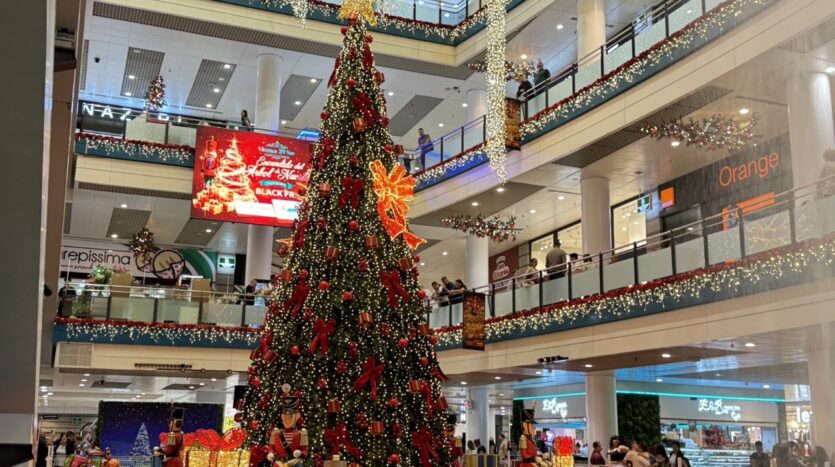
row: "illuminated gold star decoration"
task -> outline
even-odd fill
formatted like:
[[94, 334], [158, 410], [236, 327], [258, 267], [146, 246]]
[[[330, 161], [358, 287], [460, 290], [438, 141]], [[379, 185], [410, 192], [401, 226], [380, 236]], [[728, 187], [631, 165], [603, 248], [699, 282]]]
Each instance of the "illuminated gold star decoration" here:
[[376, 18], [373, 9], [373, 0], [345, 0], [342, 5], [339, 11], [338, 18], [344, 20], [354, 18], [363, 18], [370, 26], [376, 26]]

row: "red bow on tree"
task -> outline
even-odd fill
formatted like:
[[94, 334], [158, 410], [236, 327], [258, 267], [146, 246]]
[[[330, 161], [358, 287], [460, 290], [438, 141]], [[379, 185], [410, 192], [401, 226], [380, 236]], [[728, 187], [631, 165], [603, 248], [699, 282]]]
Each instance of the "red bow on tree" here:
[[359, 203], [359, 196], [365, 185], [365, 180], [357, 178], [357, 179], [350, 176], [345, 176], [342, 182], [343, 190], [339, 199], [339, 205], [344, 208], [349, 202], [352, 207], [356, 209]]
[[419, 431], [411, 433], [412, 446], [418, 449], [420, 453], [421, 463], [423, 467], [430, 467], [429, 456], [431, 455], [435, 460], [435, 462], [440, 462], [440, 458], [433, 445], [433, 439], [427, 428], [424, 425]]
[[328, 353], [328, 340], [329, 336], [333, 335], [336, 323], [334, 319], [330, 319], [329, 321], [325, 322], [322, 318], [318, 318], [313, 328], [315, 335], [309, 348], [309, 353], [314, 354], [318, 347], [323, 355]]
[[272, 334], [269, 332], [267, 332], [261, 337], [259, 347], [260, 355], [264, 355], [268, 351], [272, 341]]
[[434, 366], [436, 367], [432, 368], [431, 373], [435, 378], [442, 382], [447, 382], [450, 378], [446, 375], [442, 371], [439, 366]]
[[310, 287], [306, 280], [300, 280], [294, 287], [292, 294], [285, 304], [284, 309], [289, 312], [292, 309], [291, 315], [295, 318], [297, 317], [300, 310], [310, 291]]
[[366, 68], [371, 68], [373, 65], [373, 55], [369, 45], [365, 43], [363, 50], [363, 66]]
[[377, 394], [377, 383], [380, 379], [384, 370], [385, 366], [382, 364], [377, 365], [374, 357], [371, 355], [363, 365], [363, 369], [364, 373], [360, 376], [354, 384], [354, 389], [362, 389], [366, 384], [370, 384], [371, 396], [372, 401], [376, 400]]
[[398, 270], [394, 269], [389, 273], [382, 271], [380, 272], [380, 276], [382, 283], [386, 288], [389, 306], [393, 308], [397, 307], [398, 303], [397, 298], [398, 294], [405, 302], [409, 302], [410, 298], [401, 285], [400, 280], [400, 274]]
[[376, 122], [380, 120], [380, 115], [375, 108], [371, 99], [363, 92], [361, 92], [355, 97], [351, 101], [354, 106], [363, 116], [363, 118], [367, 126], [371, 126]]
[[434, 404], [432, 398], [432, 388], [430, 383], [424, 380], [421, 385], [420, 392], [425, 398], [425, 404], [427, 409], [428, 417], [432, 417]]
[[322, 140], [320, 144], [319, 153], [317, 157], [317, 161], [318, 169], [322, 169], [328, 156], [334, 151], [335, 147], [334, 140], [328, 136], [325, 136]]
[[339, 455], [341, 447], [344, 447], [347, 453], [357, 459], [362, 459], [362, 452], [348, 441], [348, 433], [345, 424], [337, 424], [334, 429], [324, 429], [324, 439], [326, 444], [331, 447], [331, 455]]
[[310, 222], [308, 218], [302, 218], [296, 222], [294, 229], [293, 236], [293, 248], [300, 248], [304, 247], [304, 238], [305, 230], [309, 225]]

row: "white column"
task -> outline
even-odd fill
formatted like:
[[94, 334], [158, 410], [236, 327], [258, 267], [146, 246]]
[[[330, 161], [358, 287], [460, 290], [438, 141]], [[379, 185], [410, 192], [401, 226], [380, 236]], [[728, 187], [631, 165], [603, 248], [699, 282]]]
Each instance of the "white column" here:
[[581, 179], [581, 212], [583, 247], [583, 252], [593, 255], [611, 248], [611, 216], [609, 192], [609, 179], [602, 177], [589, 177]]
[[808, 353], [808, 368], [812, 408], [812, 438], [814, 445], [824, 446], [829, 450], [835, 446], [835, 394], [833, 390], [835, 386], [835, 332], [831, 325], [819, 325], [820, 327], [811, 333], [810, 346]]
[[604, 0], [577, 0], [577, 27], [578, 49], [578, 59], [582, 58], [601, 47], [606, 42], [606, 34], [605, 5]]
[[[257, 65], [256, 105], [254, 115], [254, 125], [263, 131], [278, 132], [280, 121], [279, 111], [280, 101], [281, 79], [280, 71], [281, 61], [279, 56], [274, 54], [262, 54], [258, 56]], [[269, 279], [271, 272], [271, 263], [274, 246], [273, 235], [273, 228], [268, 226], [249, 225], [247, 239], [247, 254], [245, 277], [247, 283], [252, 279]]]
[[470, 122], [487, 114], [487, 91], [484, 89], [472, 89], [466, 92], [467, 114], [467, 122]]
[[815, 183], [820, 175], [823, 162], [822, 153], [828, 149], [835, 149], [835, 125], [833, 121], [832, 93], [829, 78], [825, 73], [811, 72], [798, 74], [789, 79], [787, 83], [787, 95], [791, 149], [792, 169], [794, 186], [799, 187]]
[[480, 439], [483, 445], [487, 446], [489, 436], [488, 431], [489, 402], [488, 404], [489, 392], [487, 387], [470, 388], [467, 393], [471, 404], [470, 408], [467, 412], [466, 425], [467, 440], [471, 440]]
[[489, 239], [485, 237], [481, 238], [470, 234], [467, 238], [466, 279], [466, 284], [470, 289], [484, 286], [489, 284]]
[[618, 426], [616, 389], [616, 380], [613, 372], [595, 372], [586, 374], [585, 384], [586, 394], [587, 440], [590, 446], [594, 441], [599, 441], [605, 445], [611, 435], [617, 434]]

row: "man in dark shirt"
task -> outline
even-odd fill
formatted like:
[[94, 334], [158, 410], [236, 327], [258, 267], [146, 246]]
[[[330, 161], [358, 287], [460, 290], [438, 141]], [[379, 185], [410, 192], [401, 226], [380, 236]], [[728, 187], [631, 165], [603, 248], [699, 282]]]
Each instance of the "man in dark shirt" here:
[[522, 99], [525, 93], [532, 89], [532, 85], [525, 75], [520, 75], [516, 78], [519, 83], [519, 87], [517, 88], [516, 99]]
[[550, 74], [549, 70], [545, 68], [541, 60], [538, 60], [536, 67], [536, 71], [534, 74], [534, 85], [538, 86], [545, 81], [550, 78]]
[[750, 467], [770, 467], [770, 458], [768, 454], [763, 451], [763, 445], [761, 441], [756, 441], [754, 447], [755, 445], [755, 451], [750, 457]]

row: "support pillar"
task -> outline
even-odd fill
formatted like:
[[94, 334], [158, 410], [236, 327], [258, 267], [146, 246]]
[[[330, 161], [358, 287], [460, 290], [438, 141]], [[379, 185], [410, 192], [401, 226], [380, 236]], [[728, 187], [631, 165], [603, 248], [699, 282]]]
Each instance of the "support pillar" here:
[[604, 0], [577, 0], [577, 27], [578, 49], [578, 60], [601, 47], [606, 41], [606, 30], [605, 7]]
[[[274, 54], [260, 54], [257, 60], [257, 72], [256, 105], [253, 124], [261, 131], [275, 133], [279, 131], [280, 116], [279, 115], [281, 80], [280, 68], [281, 60], [279, 56]], [[248, 225], [245, 279], [247, 283], [253, 279], [269, 279], [271, 274], [271, 263], [274, 246], [273, 235], [274, 228], [268, 226]]]
[[0, 37], [6, 44], [15, 43], [15, 47], [7, 47], [4, 58], [15, 67], [15, 73], [5, 73], [0, 76], [0, 85], [7, 90], [6, 103], [15, 110], [15, 118], [3, 120], [7, 136], [0, 141], [0, 153], [15, 157], [14, 174], [0, 184], [0, 208], [4, 213], [5, 228], [0, 246], [0, 254], [11, 267], [0, 269], [0, 346], [5, 356], [0, 363], [0, 456], [6, 465], [32, 465], [23, 462], [30, 453], [37, 423], [45, 253], [45, 237], [48, 194], [53, 76], [53, 59], [56, 5], [54, 0], [33, 0], [17, 4], [0, 17]]
[[795, 188], [816, 183], [820, 176], [823, 163], [823, 153], [828, 149], [835, 149], [835, 125], [833, 119], [832, 93], [828, 74], [819, 72], [796, 74], [787, 81], [787, 100], [788, 104], [793, 182]]
[[608, 250], [612, 247], [611, 238], [611, 215], [609, 191], [609, 179], [602, 177], [584, 177], [581, 181], [581, 210], [583, 253], [594, 255], [602, 251]]
[[832, 389], [835, 385], [835, 326], [827, 324], [822, 324], [812, 332], [809, 340], [810, 346], [808, 353], [808, 366], [812, 411], [812, 437], [813, 445], [823, 446], [830, 451], [835, 444], [835, 394]]
[[585, 386], [586, 390], [586, 412], [588, 437], [586, 439], [590, 445], [595, 441], [599, 441], [605, 445], [610, 437], [618, 432], [617, 404], [616, 391], [616, 380], [613, 372], [595, 372], [586, 374]]
[[470, 289], [485, 286], [489, 284], [489, 239], [486, 237], [480, 238], [473, 235], [467, 236], [466, 283]]
[[487, 446], [489, 437], [488, 429], [489, 421], [489, 391], [487, 387], [479, 387], [477, 388], [472, 388], [468, 390], [468, 398], [471, 404], [466, 416], [466, 426], [467, 440], [471, 440], [480, 439], [483, 446]]

